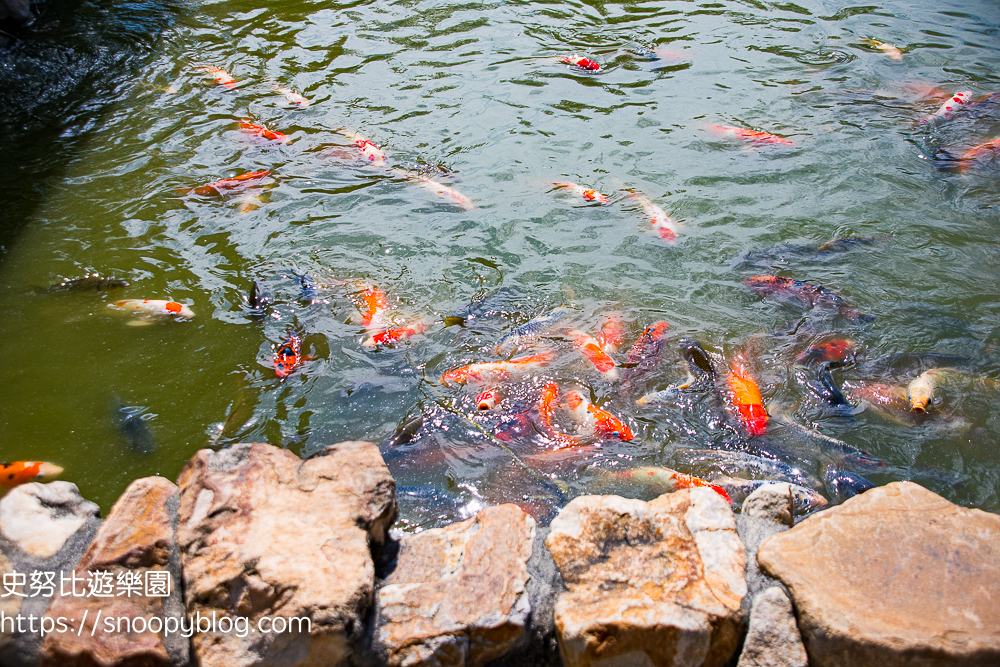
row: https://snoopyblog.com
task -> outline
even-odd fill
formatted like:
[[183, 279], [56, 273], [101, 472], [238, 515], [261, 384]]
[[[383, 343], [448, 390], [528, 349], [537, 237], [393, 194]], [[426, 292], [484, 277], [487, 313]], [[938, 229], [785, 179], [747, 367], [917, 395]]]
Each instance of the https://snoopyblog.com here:
[[[93, 637], [97, 632], [123, 634], [156, 633], [167, 637], [173, 635], [189, 638], [195, 634], [220, 633], [244, 637], [255, 631], [262, 634], [307, 633], [311, 632], [311, 619], [307, 617], [266, 616], [253, 620], [244, 616], [221, 615], [214, 611], [204, 614], [199, 611], [192, 615], [105, 615], [100, 607], [93, 613], [85, 608], [79, 618], [61, 616], [26, 614], [9, 614], [0, 610], [0, 634], [37, 634], [41, 635], [71, 633], [79, 636], [86, 633]], [[109, 598], [120, 597], [170, 597], [172, 585], [170, 572], [161, 570], [149, 570], [141, 573], [129, 571], [119, 572], [116, 578], [112, 572], [94, 571], [85, 578], [73, 573], [58, 573], [60, 581], [56, 584], [56, 572], [35, 571], [30, 573], [8, 572], [2, 576], [3, 589], [0, 598], [54, 597], [57, 587], [61, 597]]]

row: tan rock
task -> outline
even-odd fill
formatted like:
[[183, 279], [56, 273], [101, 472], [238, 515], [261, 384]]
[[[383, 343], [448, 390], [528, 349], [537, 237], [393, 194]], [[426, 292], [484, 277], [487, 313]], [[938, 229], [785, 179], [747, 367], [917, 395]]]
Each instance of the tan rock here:
[[[15, 595], [9, 595], [6, 597], [0, 597], [0, 619], [4, 616], [9, 617], [16, 617], [21, 607], [22, 598]], [[4, 651], [5, 647], [13, 641], [15, 634], [14, 629], [9, 626], [5, 628], [0, 624], [0, 654]], [[7, 557], [0, 553], [0, 581], [4, 581], [4, 577], [16, 572], [13, 564]]]
[[[194, 655], [201, 667], [239, 667], [245, 665], [317, 666], [330, 667], [345, 662], [355, 641], [364, 634], [364, 620], [372, 601], [375, 572], [370, 548], [380, 549], [396, 516], [395, 485], [375, 445], [365, 442], [344, 442], [328, 447], [304, 463], [290, 452], [264, 444], [242, 444], [217, 452], [201, 449], [186, 466], [178, 482], [181, 489], [179, 537], [183, 556], [186, 607], [190, 615], [249, 618], [248, 632], [198, 631], [193, 638]], [[260, 632], [258, 623], [266, 617], [265, 630], [277, 621], [285, 632]]]
[[764, 484], [751, 493], [744, 501], [741, 508], [741, 513], [745, 515], [769, 520], [788, 526], [792, 526], [794, 521], [793, 517], [794, 509], [791, 484], [786, 483]]
[[[55, 619], [81, 619], [68, 631], [47, 634], [42, 644], [41, 663], [43, 667], [142, 665], [146, 667], [166, 667], [188, 664], [187, 642], [178, 635], [183, 611], [180, 600], [180, 558], [176, 538], [177, 486], [162, 477], [150, 477], [133, 481], [114, 505], [74, 572], [79, 581], [76, 591], [90, 595], [80, 596], [57, 594], [46, 614], [55, 626]], [[149, 576], [169, 578], [169, 595], [147, 595], [146, 581]], [[99, 584], [92, 589], [86, 585], [93, 573], [110, 584], [104, 591]], [[163, 618], [174, 618], [175, 631], [165, 638]], [[127, 579], [140, 585], [135, 594], [122, 594]], [[160, 619], [151, 631], [146, 621], [154, 618]], [[117, 624], [111, 629], [107, 627], [107, 619], [114, 619]], [[135, 619], [142, 619], [140, 626], [133, 625]]]
[[754, 597], [747, 635], [737, 667], [808, 667], [808, 658], [798, 628], [790, 600], [782, 589], [776, 586], [766, 589]]
[[568, 590], [556, 603], [555, 617], [561, 652], [567, 667], [598, 665], [642, 665], [667, 666], [724, 664], [736, 650], [742, 631], [741, 601], [746, 592], [743, 545], [736, 533], [735, 519], [727, 503], [711, 489], [694, 488], [663, 495], [647, 503], [614, 496], [584, 496], [572, 500], [553, 521], [546, 542]]
[[100, 516], [100, 508], [94, 503], [83, 499], [76, 485], [65, 481], [57, 481], [46, 484], [30, 483], [15, 487], [0, 499], [0, 533], [24, 553], [38, 559], [50, 558], [60, 551], [68, 538], [83, 527], [88, 518]]
[[473, 518], [438, 529], [433, 529], [402, 540], [396, 566], [378, 593], [379, 623], [376, 640], [389, 665], [448, 665], [477, 667], [500, 657], [523, 639], [531, 610], [528, 595], [528, 561], [531, 556], [535, 531], [535, 520], [515, 505], [506, 504], [483, 509]]
[[809, 518], [790, 530], [767, 539], [757, 554], [762, 569], [783, 582], [792, 594], [811, 665], [871, 665], [877, 667], [1000, 664], [1000, 515], [960, 507], [913, 483], [900, 482], [872, 489], [836, 507]]

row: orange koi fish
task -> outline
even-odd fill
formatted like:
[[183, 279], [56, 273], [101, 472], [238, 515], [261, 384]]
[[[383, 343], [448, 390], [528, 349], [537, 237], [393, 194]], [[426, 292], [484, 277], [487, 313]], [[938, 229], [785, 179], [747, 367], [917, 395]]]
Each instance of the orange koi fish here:
[[595, 367], [599, 372], [605, 375], [608, 379], [613, 380], [617, 378], [617, 372], [614, 361], [603, 349], [599, 342], [587, 333], [579, 330], [574, 330], [569, 334], [572, 338], [573, 344]]
[[630, 365], [638, 364], [644, 360], [654, 357], [658, 354], [661, 342], [666, 336], [669, 326], [668, 322], [660, 321], [646, 327], [644, 331], [635, 342], [628, 352], [626, 359], [626, 363]]
[[418, 183], [423, 187], [433, 191], [460, 208], [467, 211], [475, 208], [473, 202], [467, 197], [456, 190], [439, 182], [424, 176], [415, 173], [403, 172], [404, 178]]
[[642, 208], [654, 230], [658, 233], [661, 238], [668, 243], [674, 243], [677, 238], [678, 226], [677, 222], [668, 215], [664, 210], [640, 193], [632, 192], [630, 196], [636, 200]]
[[974, 163], [984, 164], [996, 160], [1000, 153], [1000, 137], [999, 137], [988, 142], [972, 147], [959, 158], [959, 171], [963, 172]]
[[387, 296], [382, 290], [373, 285], [368, 285], [359, 295], [355, 295], [354, 299], [362, 319], [362, 324], [366, 327], [377, 327], [387, 324], [385, 312], [392, 308]]
[[586, 399], [577, 391], [573, 390], [566, 394], [566, 403], [570, 410], [579, 414], [584, 406], [586, 410], [594, 419], [594, 429], [597, 434], [603, 437], [616, 437], [623, 441], [629, 441], [635, 438], [627, 424], [619, 419]]
[[972, 91], [961, 91], [953, 96], [940, 107], [938, 111], [933, 114], [918, 121], [921, 124], [940, 119], [943, 120], [950, 120], [956, 112], [968, 103], [971, 99], [973, 94]]
[[18, 485], [33, 482], [45, 483], [57, 479], [63, 471], [62, 467], [46, 462], [20, 461], [18, 462], [0, 464], [0, 488], [5, 492]]
[[300, 94], [290, 89], [281, 87], [275, 86], [275, 90], [283, 94], [288, 102], [301, 108], [308, 108], [310, 104], [309, 100]]
[[573, 447], [581, 444], [581, 440], [558, 432], [552, 422], [556, 405], [558, 401], [559, 389], [557, 383], [549, 381], [545, 384], [540, 395], [538, 403], [538, 409], [541, 425], [547, 436], [558, 444], [560, 448]]
[[217, 67], [211, 66], [202, 66], [201, 69], [211, 75], [217, 83], [224, 86], [229, 89], [234, 88], [237, 84], [235, 79], [226, 71]]
[[249, 123], [245, 121], [241, 121], [239, 125], [242, 131], [249, 134], [253, 134], [272, 141], [289, 142], [289, 137], [282, 133], [269, 130], [267, 128]]
[[843, 362], [855, 349], [853, 342], [846, 339], [835, 339], [809, 348], [804, 351], [796, 358], [795, 362], [804, 365], [810, 365], [827, 362]]
[[654, 466], [645, 466], [620, 472], [615, 472], [600, 468], [598, 474], [606, 479], [623, 481], [644, 486], [656, 493], [668, 493], [682, 489], [699, 487], [710, 488], [724, 498], [728, 503], [733, 504], [732, 500], [725, 489], [703, 479], [675, 471], [667, 468]]
[[559, 58], [560, 62], [574, 66], [584, 70], [593, 71], [599, 71], [601, 68], [599, 64], [595, 61], [584, 57], [580, 57], [575, 55], [569, 56], [563, 56]]
[[887, 54], [892, 60], [899, 61], [903, 60], [903, 53], [899, 48], [892, 44], [881, 42], [878, 40], [872, 38], [864, 41]]
[[582, 186], [571, 182], [556, 182], [552, 184], [556, 187], [567, 189], [587, 201], [591, 202], [596, 201], [603, 205], [609, 204], [610, 202], [607, 196], [593, 189], [586, 189]]
[[188, 192], [193, 192], [198, 195], [205, 196], [222, 196], [222, 190], [229, 190], [247, 186], [270, 175], [270, 170], [264, 170], [262, 171], [250, 172], [234, 177], [220, 180], [194, 189]]
[[610, 316], [605, 319], [602, 330], [597, 339], [601, 347], [606, 353], [610, 354], [618, 350], [624, 340], [624, 335], [625, 331], [620, 319], [616, 316]]
[[730, 398], [748, 432], [754, 437], [763, 435], [766, 431], [768, 415], [762, 403], [761, 395], [757, 384], [748, 372], [745, 358], [740, 354], [733, 360], [728, 377], [728, 383], [730, 391]]
[[446, 386], [462, 385], [472, 382], [505, 382], [515, 375], [519, 375], [544, 366], [551, 362], [555, 356], [551, 351], [513, 359], [509, 361], [476, 363], [446, 371], [442, 376], [440, 382]]
[[363, 347], [370, 348], [374, 348], [380, 345], [386, 345], [393, 344], [423, 333], [427, 327], [423, 320], [419, 320], [407, 326], [402, 326], [390, 328], [383, 331], [372, 334], [362, 343]]
[[301, 363], [303, 359], [301, 353], [301, 342], [299, 336], [291, 333], [283, 342], [281, 346], [276, 350], [273, 361], [276, 374], [278, 378], [285, 378], [295, 370]]
[[794, 145], [792, 141], [767, 132], [729, 126], [713, 125], [709, 125], [708, 129], [718, 136], [723, 137], [732, 137], [759, 145], [777, 144], [790, 145]]

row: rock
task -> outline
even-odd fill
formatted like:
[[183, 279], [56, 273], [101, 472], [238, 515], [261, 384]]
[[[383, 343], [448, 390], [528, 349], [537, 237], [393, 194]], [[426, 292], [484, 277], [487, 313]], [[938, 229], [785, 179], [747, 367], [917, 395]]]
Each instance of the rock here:
[[755, 596], [747, 634], [737, 667], [807, 667], [808, 661], [790, 601], [781, 587], [771, 587]]
[[[180, 558], [176, 533], [178, 490], [174, 484], [159, 476], [135, 480], [117, 501], [74, 571], [80, 580], [79, 591], [94, 592], [86, 583], [94, 572], [107, 588], [96, 591], [111, 597], [56, 595], [46, 615], [52, 619], [88, 619], [69, 631], [49, 633], [42, 643], [41, 663], [42, 667], [142, 665], [146, 667], [180, 667], [189, 661], [188, 641], [178, 631], [182, 617]], [[104, 624], [94, 625], [100, 619], [143, 619], [141, 627], [117, 626], [110, 632]], [[147, 595], [147, 581], [167, 576], [168, 595]], [[124, 579], [137, 579], [140, 586], [138, 594], [122, 595]], [[163, 618], [174, 618], [174, 632], [165, 637]], [[154, 632], [147, 627], [146, 619], [159, 618]]]
[[[0, 600], [0, 611], [19, 613], [25, 620], [24, 630], [29, 630], [29, 616], [41, 617], [45, 612], [63, 576], [69, 577], [89, 544], [100, 523], [99, 507], [81, 496], [76, 485], [61, 480], [46, 484], [38, 483], [24, 484], [9, 491], [0, 501], [0, 565], [7, 572], [22, 578], [26, 585], [15, 588], [28, 597], [9, 596]], [[18, 632], [9, 625], [0, 629], [0, 665], [7, 667], [35, 667], [39, 660], [41, 637], [37, 632]], [[54, 585], [52, 589], [40, 585], [32, 589], [32, 573], [38, 573], [38, 584], [45, 584], [50, 574]]]
[[741, 514], [736, 517], [738, 535], [745, 546], [745, 559], [746, 563], [745, 572], [747, 588], [747, 594], [744, 598], [742, 605], [742, 611], [746, 614], [750, 613], [753, 600], [757, 594], [768, 588], [776, 586], [785, 589], [777, 580], [761, 572], [757, 560], [757, 552], [760, 545], [764, 540], [771, 536], [788, 530], [788, 527], [773, 521]]
[[449, 665], [478, 667], [502, 656], [524, 640], [531, 608], [527, 588], [529, 578], [528, 561], [532, 554], [535, 531], [535, 520], [515, 505], [506, 504], [487, 508], [468, 520], [424, 532], [401, 540], [396, 566], [377, 595], [379, 617], [376, 643], [390, 666]]
[[555, 619], [562, 656], [567, 667], [595, 665], [722, 665], [735, 653], [744, 627], [739, 605], [746, 592], [743, 545], [737, 535], [734, 517], [727, 503], [712, 489], [696, 488], [665, 494], [649, 502], [612, 496], [586, 496], [573, 499], [552, 522], [546, 542], [568, 590], [556, 602]]
[[899, 482], [873, 489], [806, 520], [789, 531], [769, 538], [761, 546], [757, 556], [763, 570], [781, 580], [791, 592], [811, 665], [872, 665], [877, 667], [1000, 664], [1000, 516], [978, 510], [962, 508], [913, 483]]
[[[235, 667], [267, 664], [285, 667], [330, 666], [345, 663], [355, 643], [364, 636], [364, 622], [372, 601], [374, 585], [373, 549], [377, 556], [386, 542], [387, 530], [396, 519], [395, 484], [375, 445], [365, 442], [344, 442], [330, 446], [305, 462], [288, 451], [264, 444], [239, 444], [223, 451], [199, 450], [180, 475], [179, 541], [182, 552], [187, 613], [195, 618], [248, 617], [248, 632], [226, 630], [222, 626], [198, 628], [191, 643], [200, 667]], [[267, 630], [280, 623], [284, 631], [260, 632], [258, 622], [265, 617]]]
[[96, 504], [82, 498], [76, 485], [68, 482], [57, 481], [48, 484], [32, 483], [15, 487], [0, 499], [0, 533], [24, 554], [39, 559], [51, 558], [62, 548], [68, 538], [82, 528], [89, 518], [99, 517], [100, 509]]
[[9, 23], [16, 27], [26, 27], [34, 22], [35, 17], [31, 9], [31, 5], [30, 0], [0, 0], [0, 22]]
[[793, 517], [794, 511], [791, 485], [787, 483], [774, 483], [761, 486], [749, 495], [745, 500], [742, 506], [741, 513], [745, 515], [769, 520], [791, 527], [793, 523]]

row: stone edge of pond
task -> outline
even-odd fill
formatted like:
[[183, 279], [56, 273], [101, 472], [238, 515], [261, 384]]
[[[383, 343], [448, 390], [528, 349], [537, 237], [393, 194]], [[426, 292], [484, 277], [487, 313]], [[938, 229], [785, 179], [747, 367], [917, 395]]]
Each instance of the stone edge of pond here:
[[[766, 487], [738, 516], [714, 490], [685, 489], [647, 501], [611, 496], [579, 496], [566, 505], [546, 529], [513, 503], [488, 507], [464, 521], [393, 540], [388, 531], [398, 516], [395, 483], [374, 443], [351, 441], [333, 444], [306, 461], [283, 449], [255, 442], [196, 452], [174, 484], [158, 476], [133, 481], [101, 522], [98, 509], [67, 482], [22, 485], [0, 499], [0, 639], [0, 665], [143, 665], [166, 667], [268, 665], [577, 665], [622, 664], [681, 665], [964, 665], [1000, 662], [1000, 515], [960, 507], [911, 482], [878, 487], [789, 527], [783, 489]], [[73, 596], [60, 582], [86, 579], [91, 572], [107, 572], [117, 586], [169, 573], [173, 584], [170, 596]], [[5, 585], [24, 573], [27, 593], [31, 572], [53, 572], [53, 594], [19, 598]], [[175, 632], [107, 632], [107, 619], [156, 618], [176, 628]], [[73, 620], [66, 632], [37, 633], [42, 617], [52, 630], [60, 617]], [[204, 619], [188, 639], [181, 630]], [[225, 627], [222, 617], [249, 619]], [[24, 630], [13, 627], [19, 613]]]

